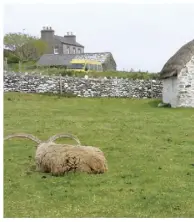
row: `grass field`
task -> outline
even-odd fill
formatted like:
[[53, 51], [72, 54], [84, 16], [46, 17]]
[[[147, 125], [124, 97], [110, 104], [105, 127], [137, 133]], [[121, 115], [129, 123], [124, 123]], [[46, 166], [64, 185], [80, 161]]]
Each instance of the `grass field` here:
[[98, 146], [104, 151], [108, 162], [109, 170], [105, 175], [70, 174], [59, 178], [33, 171], [34, 161], [35, 145], [32, 141], [23, 139], [14, 139], [4, 142], [4, 217], [137, 217], [194, 217], [194, 193], [193, 189], [194, 179], [194, 155], [194, 109], [179, 109], [157, 108], [157, 101], [151, 100], [140, 100], [108, 98], [61, 98], [53, 96], [12, 93], [5, 93], [4, 98], [4, 135], [19, 132], [31, 133], [42, 139], [46, 139], [50, 136], [59, 132], [69, 132], [77, 135], [83, 144]]

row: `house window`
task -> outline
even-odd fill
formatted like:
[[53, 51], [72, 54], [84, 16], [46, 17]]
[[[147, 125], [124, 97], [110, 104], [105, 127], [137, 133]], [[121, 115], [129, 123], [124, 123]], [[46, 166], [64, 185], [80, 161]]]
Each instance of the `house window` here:
[[59, 50], [58, 46], [55, 46], [54, 50], [54, 54], [59, 54]]
[[71, 48], [67, 47], [67, 53], [70, 54], [70, 49]]
[[80, 55], [81, 53], [81, 49], [79, 47], [78, 52]]
[[73, 54], [76, 54], [76, 50], [77, 49], [73, 48]]

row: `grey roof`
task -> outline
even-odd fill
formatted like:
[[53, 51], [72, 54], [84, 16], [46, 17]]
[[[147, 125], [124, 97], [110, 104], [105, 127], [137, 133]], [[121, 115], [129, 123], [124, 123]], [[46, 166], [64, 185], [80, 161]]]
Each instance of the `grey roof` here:
[[62, 65], [66, 66], [69, 65], [70, 61], [75, 57], [75, 55], [69, 54], [65, 55], [53, 54], [45, 54], [41, 56], [37, 63], [38, 66], [52, 66], [57, 65], [64, 66]]
[[76, 42], [72, 41], [72, 39], [67, 37], [67, 38], [60, 36], [54, 35], [54, 38], [59, 41], [66, 44], [70, 45], [79, 46], [77, 47], [82, 47], [83, 49], [84, 46]]
[[113, 55], [109, 52], [103, 52], [99, 53], [91, 53], [73, 54], [45, 54], [41, 56], [37, 63], [37, 65], [42, 66], [62, 65], [66, 66], [69, 65], [70, 61], [73, 59], [81, 59], [92, 60], [96, 60], [102, 63], [104, 63], [106, 60], [108, 56]]
[[160, 73], [160, 78], [162, 79], [169, 78], [173, 76], [177, 76], [185, 65], [191, 60], [191, 58], [194, 54], [194, 39], [185, 44], [169, 59], [165, 64], [162, 69]]

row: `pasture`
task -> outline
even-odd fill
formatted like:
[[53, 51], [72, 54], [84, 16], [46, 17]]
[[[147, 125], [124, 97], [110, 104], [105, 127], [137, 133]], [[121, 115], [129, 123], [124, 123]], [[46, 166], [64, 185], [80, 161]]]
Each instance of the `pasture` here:
[[[121, 99], [113, 98], [68, 98], [55, 96], [13, 93], [4, 93], [4, 135], [19, 132], [30, 133], [37, 136], [41, 139], [46, 139], [59, 132], [67, 132], [77, 135], [83, 145], [91, 145], [100, 147], [107, 158], [109, 169], [107, 173], [100, 175], [75, 174], [71, 173], [62, 177], [53, 177], [48, 174], [34, 172], [34, 156], [36, 144], [30, 140], [15, 138], [4, 142], [4, 217], [42, 217], [46, 218], [53, 217], [180, 217], [194, 217], [194, 194], [193, 190], [194, 178], [194, 133], [194, 109], [183, 109], [157, 108], [158, 101], [152, 100]], [[61, 139], [56, 141], [74, 143], [70, 140]]]

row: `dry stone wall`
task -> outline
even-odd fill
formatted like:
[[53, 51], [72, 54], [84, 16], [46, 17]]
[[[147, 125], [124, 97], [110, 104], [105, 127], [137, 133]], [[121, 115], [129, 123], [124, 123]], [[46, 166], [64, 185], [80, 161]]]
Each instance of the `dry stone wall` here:
[[79, 77], [75, 77], [65, 76], [62, 77], [58, 76], [43, 76], [39, 74], [27, 74], [8, 72], [4, 72], [4, 92], [15, 92], [38, 93], [54, 93], [56, 94], [62, 92], [63, 94], [67, 93], [82, 97], [117, 97], [140, 98], [162, 98], [162, 82], [158, 80], [135, 80], [120, 78], [87, 78], [87, 76], [83, 78]]

